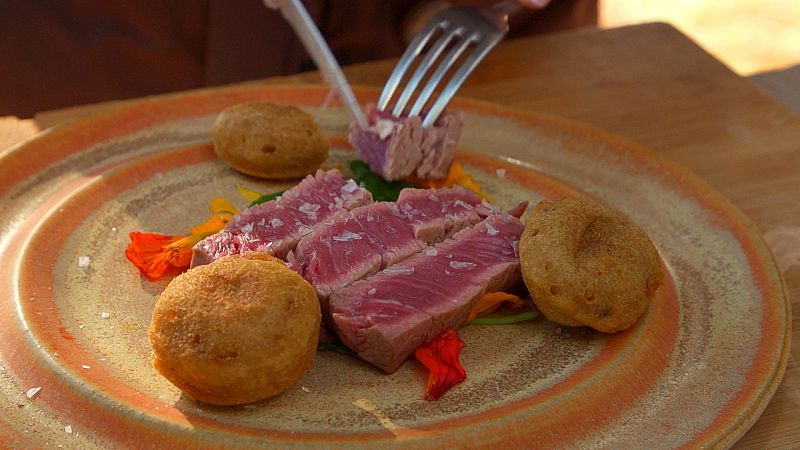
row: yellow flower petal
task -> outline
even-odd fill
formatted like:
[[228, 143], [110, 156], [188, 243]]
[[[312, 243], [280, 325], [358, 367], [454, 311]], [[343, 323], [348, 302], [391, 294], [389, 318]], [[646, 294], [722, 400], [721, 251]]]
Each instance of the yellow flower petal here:
[[229, 201], [221, 197], [214, 197], [211, 201], [210, 205], [210, 209], [212, 213], [216, 215], [231, 216], [238, 214], [239, 211], [238, 208]]
[[237, 184], [237, 191], [246, 201], [251, 202], [255, 201], [259, 198], [264, 194], [258, 192], [247, 188], [241, 185]]

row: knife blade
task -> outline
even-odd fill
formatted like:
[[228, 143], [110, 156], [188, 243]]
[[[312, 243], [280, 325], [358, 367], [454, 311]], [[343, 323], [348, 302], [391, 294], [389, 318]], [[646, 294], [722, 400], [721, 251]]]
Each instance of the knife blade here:
[[344, 103], [350, 110], [359, 126], [363, 129], [368, 126], [363, 112], [344, 74], [326, 42], [304, 6], [300, 0], [263, 0], [265, 5], [273, 9], [277, 8], [292, 27], [321, 73], [324, 80], [335, 89]]

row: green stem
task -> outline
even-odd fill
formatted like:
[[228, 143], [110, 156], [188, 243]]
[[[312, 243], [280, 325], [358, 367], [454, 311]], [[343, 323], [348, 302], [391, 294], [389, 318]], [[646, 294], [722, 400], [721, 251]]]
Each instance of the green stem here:
[[534, 310], [531, 310], [520, 313], [506, 316], [486, 317], [479, 317], [470, 322], [469, 325], [501, 325], [514, 324], [534, 319], [538, 316], [538, 312]]

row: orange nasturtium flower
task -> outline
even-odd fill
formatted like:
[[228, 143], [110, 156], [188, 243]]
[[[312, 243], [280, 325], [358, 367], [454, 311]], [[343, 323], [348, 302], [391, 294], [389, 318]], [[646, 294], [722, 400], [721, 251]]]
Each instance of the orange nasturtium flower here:
[[459, 355], [465, 344], [459, 337], [456, 331], [452, 329], [447, 329], [430, 342], [418, 348], [415, 353], [415, 358], [430, 370], [425, 396], [425, 400], [436, 400], [446, 393], [449, 389], [465, 380], [466, 373], [459, 360]]
[[202, 239], [223, 229], [226, 224], [234, 215], [238, 213], [238, 209], [228, 201], [217, 196], [211, 202], [210, 209], [214, 215], [202, 224], [192, 228], [190, 235], [180, 236], [174, 236], [155, 233], [133, 232], [129, 234], [131, 242], [125, 250], [125, 255], [144, 275], [153, 280], [158, 279], [170, 268], [181, 270], [189, 267], [192, 255], [192, 247]]
[[422, 184], [429, 188], [435, 188], [450, 187], [456, 185], [461, 186], [474, 192], [482, 199], [490, 200], [490, 198], [482, 192], [479, 184], [468, 174], [464, 171], [463, 166], [459, 163], [453, 163], [449, 169], [447, 177], [443, 180], [422, 180]]
[[474, 305], [468, 316], [467, 323], [480, 316], [483, 316], [491, 313], [498, 309], [503, 303], [507, 303], [511, 308], [519, 308], [525, 306], [525, 302], [515, 295], [503, 292], [485, 293]]

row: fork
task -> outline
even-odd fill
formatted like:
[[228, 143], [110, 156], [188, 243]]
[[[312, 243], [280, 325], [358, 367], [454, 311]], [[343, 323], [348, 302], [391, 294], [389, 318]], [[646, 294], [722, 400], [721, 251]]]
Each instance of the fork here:
[[[413, 39], [400, 59], [385, 85], [377, 104], [378, 111], [388, 111], [392, 99], [407, 72], [418, 59], [419, 63], [400, 94], [390, 112], [395, 116], [405, 115], [409, 117], [418, 116], [434, 94], [435, 90], [449, 71], [468, 48], [472, 47], [471, 54], [465, 57], [461, 64], [424, 115], [422, 127], [428, 127], [434, 123], [466, 78], [489, 52], [508, 33], [508, 15], [520, 8], [518, 0], [505, 0], [490, 7], [481, 9], [462, 7], [451, 7], [438, 12]], [[435, 69], [419, 92], [413, 105], [407, 110], [408, 105], [414, 94], [418, 90], [423, 79], [435, 66]], [[436, 41], [428, 45], [436, 34], [440, 35]]]

